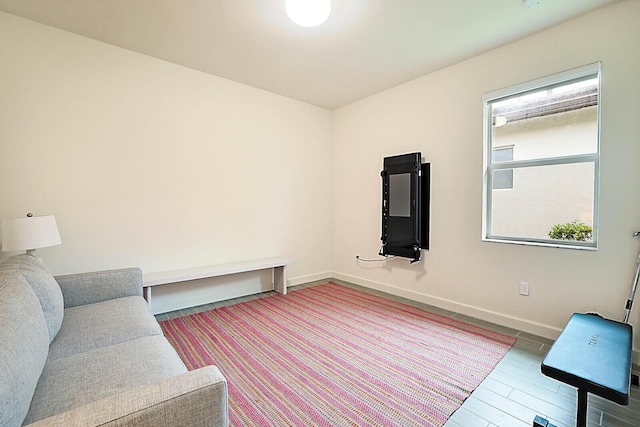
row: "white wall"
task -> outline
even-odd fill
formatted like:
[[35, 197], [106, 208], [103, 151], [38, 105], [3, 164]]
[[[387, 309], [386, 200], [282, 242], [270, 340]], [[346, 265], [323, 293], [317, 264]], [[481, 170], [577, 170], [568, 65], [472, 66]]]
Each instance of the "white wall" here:
[[[573, 312], [597, 311], [608, 317], [621, 319], [633, 276], [640, 242], [632, 237], [633, 231], [640, 229], [640, 85], [640, 58], [638, 54], [640, 1], [622, 2], [381, 93], [334, 111], [332, 149], [332, 267], [336, 277], [554, 338]], [[482, 186], [482, 97], [485, 93], [597, 61], [603, 62], [602, 95], [600, 225], [599, 250], [595, 252], [481, 242]], [[412, 265], [405, 259], [392, 259], [383, 264], [357, 263], [354, 256], [375, 257], [380, 245], [380, 174], [384, 156], [420, 151], [432, 169], [431, 218], [431, 249], [423, 254], [423, 261]], [[531, 296], [518, 295], [519, 281], [530, 282]], [[631, 319], [636, 329], [640, 328], [640, 308], [636, 306]], [[640, 348], [640, 339], [636, 333], [635, 348]]]
[[56, 214], [63, 245], [37, 250], [54, 274], [136, 265], [148, 272], [283, 255], [295, 259], [289, 270], [290, 283], [329, 276], [329, 200], [331, 111], [309, 105], [9, 15], [0, 12], [0, 218], [20, 217], [31, 211], [36, 215]]

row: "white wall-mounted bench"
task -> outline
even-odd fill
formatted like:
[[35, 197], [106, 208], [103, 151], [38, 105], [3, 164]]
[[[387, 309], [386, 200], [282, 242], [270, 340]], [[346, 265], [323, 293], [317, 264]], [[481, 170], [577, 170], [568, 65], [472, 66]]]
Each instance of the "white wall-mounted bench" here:
[[151, 287], [173, 283], [184, 282], [200, 279], [216, 277], [255, 271], [260, 270], [273, 269], [273, 282], [274, 290], [282, 294], [286, 294], [287, 290], [286, 267], [294, 261], [288, 258], [267, 258], [254, 260], [222, 264], [203, 266], [199, 267], [143, 274], [143, 296], [151, 308]]

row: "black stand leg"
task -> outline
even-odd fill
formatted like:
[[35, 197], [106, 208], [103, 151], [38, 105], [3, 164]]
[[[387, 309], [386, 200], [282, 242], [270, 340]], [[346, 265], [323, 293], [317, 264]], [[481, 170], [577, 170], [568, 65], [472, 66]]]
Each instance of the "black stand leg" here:
[[586, 427], [587, 423], [587, 391], [580, 389], [578, 389], [577, 415], [576, 427]]

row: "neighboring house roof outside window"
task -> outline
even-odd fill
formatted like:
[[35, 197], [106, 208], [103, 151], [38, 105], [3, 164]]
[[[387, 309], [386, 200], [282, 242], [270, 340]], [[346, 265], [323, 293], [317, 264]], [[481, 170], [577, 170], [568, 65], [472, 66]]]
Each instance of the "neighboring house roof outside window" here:
[[496, 117], [502, 116], [507, 123], [576, 110], [597, 105], [598, 99], [598, 87], [596, 82], [587, 86], [582, 85], [576, 88], [571, 88], [557, 92], [553, 89], [522, 96], [495, 103], [492, 110], [493, 122], [496, 123]]

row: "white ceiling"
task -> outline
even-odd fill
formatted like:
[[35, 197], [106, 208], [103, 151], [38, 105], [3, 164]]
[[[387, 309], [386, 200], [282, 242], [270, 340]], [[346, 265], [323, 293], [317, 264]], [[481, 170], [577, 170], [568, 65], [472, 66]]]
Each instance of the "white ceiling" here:
[[114, 45], [329, 109], [339, 107], [555, 25], [619, 0], [533, 0], [538, 6], [527, 7], [524, 0], [332, 0], [333, 9], [329, 20], [320, 27], [310, 28], [299, 27], [289, 21], [284, 12], [284, 0], [0, 0], [0, 10]]

